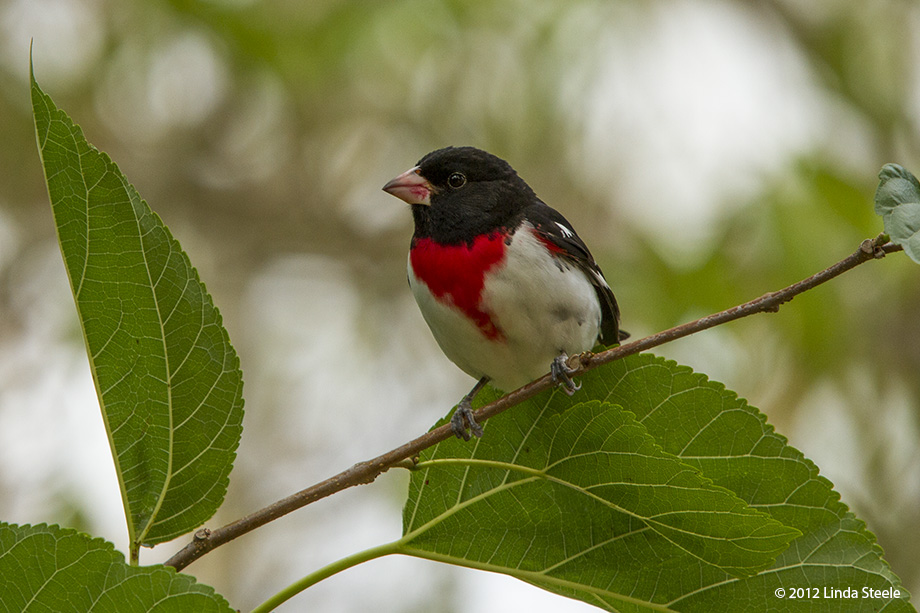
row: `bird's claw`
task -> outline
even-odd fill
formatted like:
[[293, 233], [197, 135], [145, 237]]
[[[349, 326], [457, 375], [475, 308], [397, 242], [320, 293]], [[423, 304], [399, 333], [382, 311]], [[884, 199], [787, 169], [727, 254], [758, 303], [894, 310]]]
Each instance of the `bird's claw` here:
[[576, 384], [572, 379], [570, 375], [577, 371], [568, 367], [567, 363], [568, 357], [564, 354], [555, 357], [551, 365], [551, 375], [553, 383], [560, 386], [567, 395], [571, 396], [582, 387], [580, 383]]
[[458, 405], [453, 414], [450, 421], [452, 431], [456, 437], [468, 442], [471, 438], [471, 435], [482, 438], [483, 432], [482, 426], [475, 421], [472, 409], [471, 402], [468, 398], [464, 398]]

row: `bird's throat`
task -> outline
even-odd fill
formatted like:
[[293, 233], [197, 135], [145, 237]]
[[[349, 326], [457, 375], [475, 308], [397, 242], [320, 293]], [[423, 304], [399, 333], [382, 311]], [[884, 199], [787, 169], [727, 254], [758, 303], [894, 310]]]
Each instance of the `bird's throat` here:
[[502, 333], [482, 304], [482, 294], [485, 277], [493, 267], [500, 265], [504, 259], [507, 246], [505, 233], [498, 231], [476, 237], [472, 242], [453, 245], [443, 245], [430, 238], [413, 238], [410, 254], [410, 264], [415, 277], [426, 285], [435, 298], [460, 310], [474, 321], [486, 337], [495, 340], [503, 340]]

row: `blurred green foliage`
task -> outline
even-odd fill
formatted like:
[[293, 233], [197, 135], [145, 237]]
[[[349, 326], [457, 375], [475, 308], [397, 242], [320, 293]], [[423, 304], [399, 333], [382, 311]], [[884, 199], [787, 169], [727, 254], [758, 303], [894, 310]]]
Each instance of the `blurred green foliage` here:
[[[30, 326], [10, 297], [19, 292], [21, 263], [34, 256], [34, 244], [54, 240], [28, 106], [27, 40], [34, 37], [35, 73], [55, 99], [114, 160], [169, 225], [199, 266], [235, 340], [248, 334], [234, 318], [243, 290], [268, 263], [289, 252], [317, 254], [337, 261], [360, 289], [363, 310], [405, 295], [403, 270], [411, 220], [378, 188], [436, 146], [471, 143], [507, 158], [542, 197], [572, 220], [601, 263], [622, 307], [624, 327], [634, 334], [651, 333], [784, 287], [836, 262], [883, 229], [871, 206], [879, 168], [889, 161], [920, 171], [919, 84], [914, 66], [920, 45], [920, 10], [912, 3], [885, 0], [869, 3], [766, 1], [557, 2], [275, 0], [75, 2], [66, 6], [98, 24], [96, 39], [86, 34], [83, 52], [61, 46], [60, 20], [30, 12], [27, 0], [7, 0], [0, 13], [7, 40], [0, 50], [0, 226], [13, 227], [16, 240], [0, 246], [0, 346]], [[685, 236], [651, 231], [635, 221], [644, 202], [620, 193], [636, 143], [597, 131], [589, 123], [587, 88], [599, 82], [610, 67], [608, 37], [657, 25], [674, 11], [736, 15], [735, 21], [714, 21], [716, 30], [741, 23], [794, 49], [815, 93], [802, 102], [824, 126], [767, 168], [749, 173], [750, 189], [733, 192], [709, 185], [714, 213], [704, 238], [680, 247]], [[866, 475], [845, 499], [868, 501], [856, 511], [877, 535], [895, 571], [915, 594], [920, 590], [920, 514], [917, 489], [896, 479], [917, 480], [918, 446], [888, 448], [888, 428], [916, 433], [920, 416], [920, 275], [908, 258], [897, 255], [867, 265], [798, 298], [777, 313], [725, 326], [714, 345], [689, 344], [698, 361], [678, 358], [702, 371], [724, 353], [733, 367], [714, 375], [764, 410], [781, 431], [794, 428], [822, 385], [839, 389], [839, 414], [859, 425], [852, 454]], [[606, 160], [582, 143], [586, 135], [610, 141], [618, 156]], [[908, 411], [892, 426], [891, 390], [907, 389]], [[714, 83], [704, 74], [690, 76], [682, 86], [706, 91]], [[729, 155], [719, 163], [727, 184], [740, 172]], [[817, 460], [824, 473], [841, 486], [834, 467]], [[168, 55], [184, 40], [195, 54]], [[819, 454], [799, 437], [792, 441], [808, 455]], [[750, 131], [774, 112], [761, 107]], [[593, 163], [606, 171], [602, 180], [584, 170]], [[258, 386], [241, 348], [248, 385]], [[726, 135], [716, 131], [706, 135], [715, 145]], [[680, 104], [683, 90], [674, 90], [673, 104]]]

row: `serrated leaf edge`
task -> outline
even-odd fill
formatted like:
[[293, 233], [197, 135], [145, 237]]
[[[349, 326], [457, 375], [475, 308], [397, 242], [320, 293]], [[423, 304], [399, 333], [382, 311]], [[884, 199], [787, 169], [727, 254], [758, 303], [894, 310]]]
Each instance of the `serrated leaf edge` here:
[[[34, 98], [36, 93], [51, 121], [62, 121], [73, 126], [75, 133], [90, 149], [101, 157], [106, 169], [118, 178], [128, 202], [138, 202], [150, 212], [154, 220], [163, 230], [172, 250], [180, 256], [190, 272], [193, 280], [201, 286], [204, 302], [213, 311], [223, 339], [231, 349], [233, 369], [239, 371], [239, 357], [229, 340], [229, 335], [223, 324], [222, 316], [195, 267], [159, 215], [153, 211], [106, 152], [100, 151], [86, 139], [84, 131], [65, 111], [56, 107], [48, 94], [43, 91], [36, 80], [30, 54], [30, 89]], [[112, 435], [112, 428], [105, 410], [100, 411], [103, 419], [125, 511], [129, 540], [133, 549], [142, 545], [153, 545], [170, 540], [182, 534], [168, 534], [152, 543], [145, 542], [146, 535], [159, 521], [158, 513], [165, 499], [172, 479], [175, 475], [172, 468], [174, 457], [173, 449], [175, 432], [172, 407], [173, 397], [173, 387], [167, 384], [169, 416], [169, 439], [168, 468], [163, 487], [151, 512], [142, 527], [133, 526], [133, 515], [122, 470]], [[83, 323], [83, 317], [78, 299], [83, 280], [76, 284], [71, 277], [69, 266], [65, 267], [74, 295], [74, 301], [87, 354], [92, 356]], [[33, 110], [39, 156], [45, 173], [44, 146], [48, 133], [38, 134], [37, 118]], [[154, 300], [164, 346], [164, 358], [168, 376], [172, 376], [169, 367], [169, 353], [165, 349], [165, 332], [163, 328], [163, 319], [159, 311], [159, 302]], [[103, 392], [100, 387], [94, 358], [89, 363], [98, 401], [103, 404]], [[224, 479], [214, 483], [220, 491], [219, 498], [224, 500], [229, 485]], [[228, 449], [231, 468], [235, 461], [240, 440], [236, 439], [232, 449]], [[150, 277], [150, 269], [146, 259], [146, 252], [142, 251], [146, 271]], [[151, 292], [156, 293], [155, 286], [151, 278]], [[57, 237], [60, 244], [60, 234], [55, 223]], [[88, 261], [83, 262], [84, 277]], [[240, 386], [244, 383], [240, 375]], [[135, 215], [135, 223], [140, 219]]]

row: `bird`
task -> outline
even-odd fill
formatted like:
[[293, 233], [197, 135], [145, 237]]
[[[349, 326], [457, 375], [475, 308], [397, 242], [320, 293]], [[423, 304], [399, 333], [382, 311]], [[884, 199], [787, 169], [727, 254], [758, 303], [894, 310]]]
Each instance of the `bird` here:
[[620, 312], [613, 292], [585, 243], [562, 214], [542, 201], [508, 162], [479, 148], [450, 146], [427, 153], [416, 165], [385, 184], [383, 190], [409, 204], [414, 223], [407, 264], [408, 282], [423, 317], [445, 356], [478, 382], [460, 401], [450, 420], [452, 433], [465, 440], [484, 434], [472, 411], [472, 399], [488, 383], [502, 391], [512, 391], [550, 372], [554, 382], [570, 395], [581, 388], [570, 377], [574, 371], [567, 366], [568, 357], [604, 345], [615, 345], [629, 336], [619, 328]]

